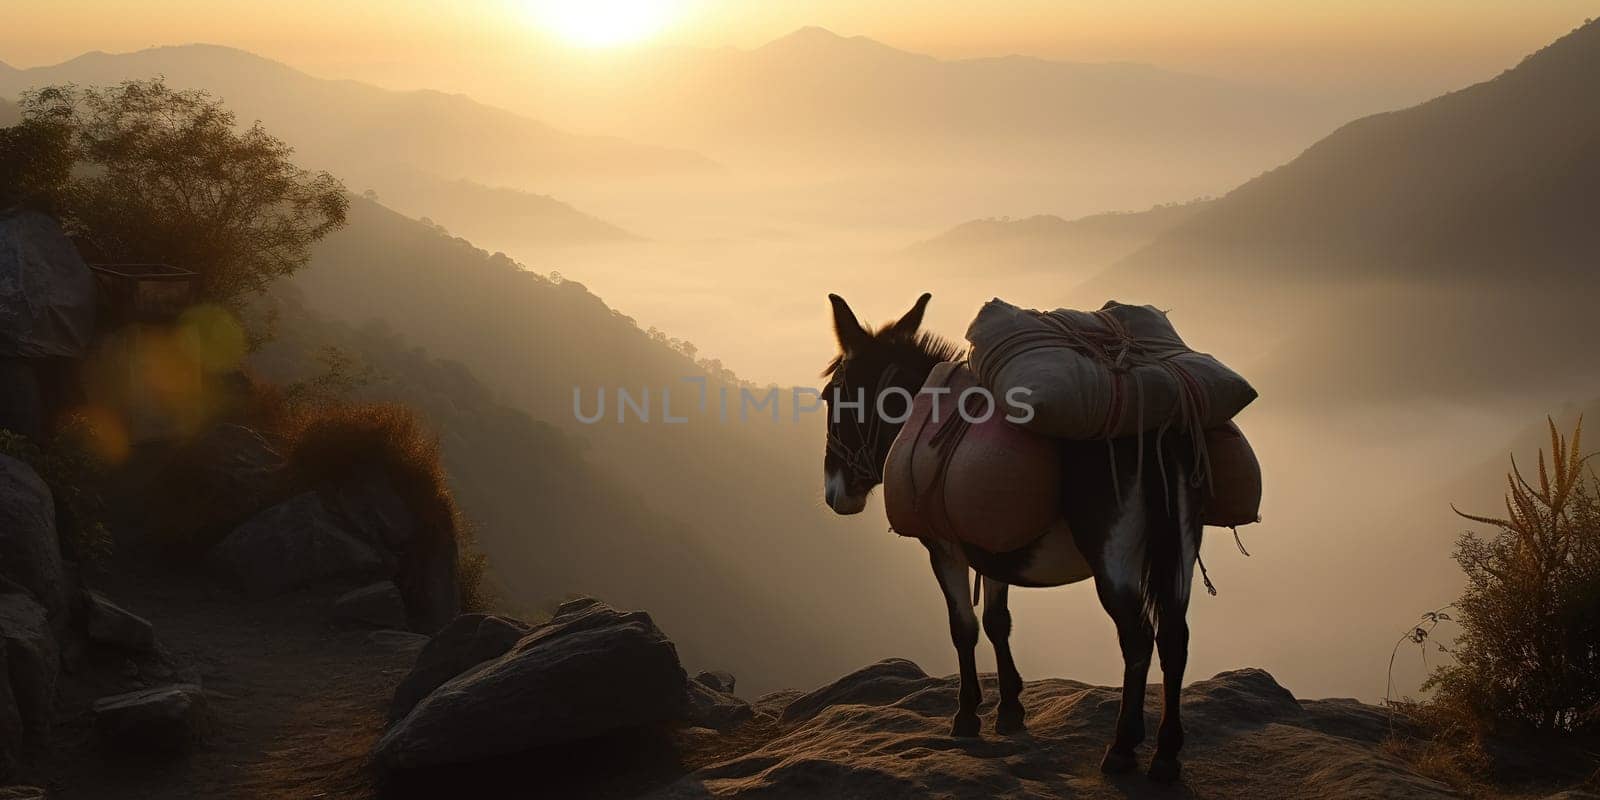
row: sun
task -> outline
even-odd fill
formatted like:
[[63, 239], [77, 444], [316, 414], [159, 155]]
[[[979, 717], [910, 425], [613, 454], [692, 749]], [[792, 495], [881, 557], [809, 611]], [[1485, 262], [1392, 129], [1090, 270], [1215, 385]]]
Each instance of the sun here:
[[674, 0], [526, 0], [525, 5], [536, 23], [573, 44], [586, 47], [611, 47], [638, 42], [660, 32], [670, 20], [678, 5]]

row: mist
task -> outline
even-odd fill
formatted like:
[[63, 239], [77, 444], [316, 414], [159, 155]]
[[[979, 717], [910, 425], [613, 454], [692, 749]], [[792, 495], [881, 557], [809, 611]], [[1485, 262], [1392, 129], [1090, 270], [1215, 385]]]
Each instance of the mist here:
[[[505, 492], [474, 492], [469, 513], [505, 524], [482, 531], [494, 579], [510, 602], [535, 609], [584, 591], [650, 606], [695, 666], [735, 668], [746, 692], [822, 684], [845, 669], [890, 655], [912, 658], [938, 674], [954, 669], [940, 597], [918, 543], [887, 534], [880, 497], [860, 517], [837, 518], [821, 503], [822, 417], [765, 424], [583, 425], [572, 415], [573, 388], [664, 386], [700, 374], [731, 385], [813, 386], [836, 351], [825, 296], [837, 292], [873, 322], [894, 320], [923, 291], [934, 295], [924, 327], [959, 342], [978, 307], [993, 296], [1030, 308], [1097, 308], [1108, 299], [1167, 308], [1187, 340], [1248, 376], [1262, 395], [1239, 419], [1266, 468], [1263, 521], [1237, 532], [1208, 529], [1201, 554], [1218, 594], [1194, 598], [1191, 675], [1199, 678], [1244, 664], [1264, 666], [1303, 696], [1384, 697], [1392, 645], [1419, 613], [1450, 603], [1461, 586], [1449, 547], [1466, 524], [1450, 510], [1498, 507], [1494, 467], [1508, 450], [1527, 453], [1529, 426], [1600, 394], [1600, 380], [1564, 368], [1593, 321], [1584, 313], [1596, 287], [1580, 264], [1596, 243], [1577, 217], [1596, 172], [1593, 105], [1573, 121], [1600, 57], [1593, 24], [1511, 73], [1429, 105], [1400, 103], [1415, 87], [1354, 93], [1131, 64], [1075, 64], [1040, 58], [942, 59], [812, 27], [752, 48], [674, 52], [596, 89], [545, 87], [548, 103], [585, 95], [582, 110], [503, 109], [471, 97], [329, 80], [232, 48], [174, 47], [0, 73], [3, 94], [60, 81], [104, 83], [164, 73], [172, 85], [206, 89], [291, 142], [305, 166], [336, 172], [361, 200], [351, 230], [332, 236], [295, 284], [308, 310], [353, 329], [379, 321], [405, 345], [465, 366], [497, 401], [560, 432], [602, 488], [584, 497], [550, 483], [542, 526], [503, 474]], [[1024, 674], [1114, 683], [1122, 669], [1113, 630], [1088, 584], [1013, 593], [1016, 654]], [[474, 273], [431, 275], [407, 257], [423, 246], [466, 264], [537, 273], [547, 304], [516, 306], [506, 288]], [[672, 532], [673, 571], [607, 569], [663, 529]], [[1517, 119], [1517, 129], [1443, 148], [1437, 131], [1485, 115]], [[598, 546], [583, 506], [626, 494], [639, 508], [606, 516], [610, 539]], [[1512, 189], [1486, 164], [1505, 148], [1532, 154]], [[1390, 202], [1386, 222], [1341, 226], [1340, 209]], [[1401, 691], [1415, 691], [1424, 669], [1404, 661], [1393, 676]], [[457, 472], [470, 472], [474, 451], [455, 445]], [[1534, 299], [1532, 287], [1568, 286], [1565, 297]], [[1284, 223], [1285, 207], [1306, 209], [1301, 229]], [[1406, 172], [1426, 152], [1433, 167]]]

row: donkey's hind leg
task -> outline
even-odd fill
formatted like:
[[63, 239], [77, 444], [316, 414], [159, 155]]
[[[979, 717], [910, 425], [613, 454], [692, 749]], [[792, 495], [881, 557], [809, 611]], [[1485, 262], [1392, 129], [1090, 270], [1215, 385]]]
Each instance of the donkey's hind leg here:
[[1144, 717], [1144, 698], [1153, 647], [1153, 631], [1143, 608], [1143, 600], [1137, 584], [1121, 583], [1107, 573], [1096, 573], [1096, 589], [1102, 604], [1114, 621], [1124, 662], [1123, 686], [1115, 735], [1102, 760], [1101, 770], [1108, 773], [1129, 772], [1137, 767], [1136, 750], [1145, 738]]
[[1012, 622], [1007, 603], [1009, 584], [983, 576], [982, 581], [983, 609], [982, 626], [996, 653], [1000, 698], [995, 725], [995, 732], [1002, 735], [1023, 730], [1025, 712], [1020, 700], [1023, 682], [1014, 662], [1009, 643]]
[[1178, 512], [1176, 530], [1171, 533], [1177, 539], [1176, 558], [1157, 561], [1170, 568], [1170, 574], [1152, 575], [1152, 581], [1156, 582], [1156, 644], [1163, 675], [1163, 712], [1157, 735], [1157, 746], [1149, 768], [1149, 777], [1159, 782], [1173, 782], [1181, 776], [1181, 765], [1178, 756], [1185, 742], [1180, 710], [1180, 697], [1188, 651], [1189, 633], [1186, 616], [1195, 565], [1203, 531], [1196, 512], [1199, 502], [1198, 492], [1184, 485], [1177, 494]]
[[979, 625], [970, 593], [969, 566], [965, 558], [942, 543], [928, 542], [932, 566], [947, 605], [952, 640], [957, 652], [960, 671], [960, 686], [958, 708], [952, 723], [951, 735], [959, 737], [979, 737], [980, 723], [977, 711], [981, 698], [981, 688], [978, 680], [975, 653], [979, 632]]

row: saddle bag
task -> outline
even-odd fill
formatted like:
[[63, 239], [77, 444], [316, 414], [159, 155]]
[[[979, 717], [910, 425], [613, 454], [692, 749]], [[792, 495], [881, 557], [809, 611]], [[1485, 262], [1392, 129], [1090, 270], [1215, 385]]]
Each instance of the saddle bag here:
[[[891, 447], [884, 470], [885, 503], [890, 525], [899, 535], [967, 543], [989, 552], [1008, 552], [1029, 544], [1060, 518], [1061, 468], [1056, 442], [1008, 422], [1005, 401], [980, 390], [975, 374], [962, 363], [947, 362], [937, 365], [912, 403], [911, 413]], [[979, 389], [967, 395], [964, 415], [958, 405], [967, 389]], [[933, 394], [929, 389], [949, 389], [948, 393]]]
[[1210, 469], [1210, 492], [1202, 501], [1202, 522], [1207, 525], [1222, 527], [1234, 527], [1258, 522], [1263, 485], [1260, 465], [1248, 441], [1236, 424], [1230, 422], [1223, 426], [1206, 430], [1205, 443]]

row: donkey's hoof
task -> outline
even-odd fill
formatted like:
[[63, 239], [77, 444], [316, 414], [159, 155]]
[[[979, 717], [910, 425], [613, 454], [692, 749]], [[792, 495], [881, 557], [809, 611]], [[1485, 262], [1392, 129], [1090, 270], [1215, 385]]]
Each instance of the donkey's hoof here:
[[1158, 756], [1152, 760], [1148, 772], [1149, 779], [1158, 783], [1168, 784], [1178, 781], [1181, 776], [1181, 762], [1175, 757], [1170, 758]]
[[1024, 718], [1025, 714], [1024, 709], [1020, 706], [1012, 708], [1002, 707], [997, 710], [995, 725], [995, 732], [999, 735], [1004, 735], [1021, 732], [1026, 729]]
[[980, 737], [981, 722], [977, 714], [963, 715], [958, 714], [953, 720], [950, 736], [961, 738], [976, 738]]
[[1133, 771], [1137, 768], [1137, 760], [1135, 754], [1131, 752], [1124, 752], [1108, 747], [1103, 757], [1100, 767], [1102, 772], [1108, 774], [1121, 774]]

